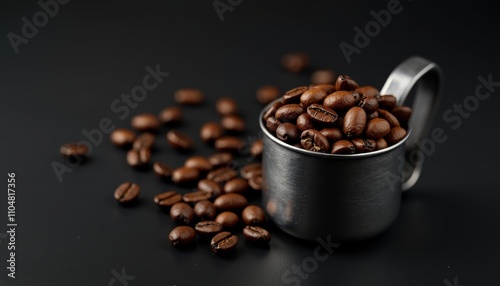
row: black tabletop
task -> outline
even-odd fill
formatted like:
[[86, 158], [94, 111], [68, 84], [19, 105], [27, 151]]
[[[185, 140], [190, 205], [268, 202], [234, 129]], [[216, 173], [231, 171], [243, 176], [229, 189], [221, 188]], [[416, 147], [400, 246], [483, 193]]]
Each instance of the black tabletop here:
[[[487, 1], [456, 3], [441, 8], [436, 1], [229, 1], [68, 1], [4, 1], [0, 14], [0, 25], [1, 163], [3, 183], [0, 199], [0, 285], [215, 285], [424, 285], [492, 285], [498, 282], [500, 247], [498, 174], [500, 170], [496, 149], [500, 82], [500, 59], [497, 52], [498, 21]], [[203, 122], [220, 120], [214, 109], [215, 100], [223, 96], [232, 96], [237, 102], [248, 127], [242, 138], [248, 143], [259, 136], [258, 114], [263, 107], [255, 99], [255, 89], [265, 84], [276, 84], [282, 91], [309, 83], [311, 71], [325, 67], [350, 75], [360, 83], [380, 87], [396, 65], [415, 54], [439, 64], [444, 74], [444, 92], [432, 127], [444, 129], [447, 140], [431, 147], [420, 180], [403, 198], [400, 213], [394, 224], [380, 236], [363, 242], [341, 244], [319, 260], [314, 255], [319, 242], [307, 242], [291, 237], [269, 222], [272, 238], [269, 249], [254, 247], [242, 237], [234, 255], [227, 257], [214, 256], [206, 242], [197, 241], [191, 249], [179, 250], [171, 246], [167, 237], [174, 224], [152, 201], [154, 195], [167, 190], [190, 191], [158, 180], [151, 171], [138, 172], [125, 164], [125, 152], [112, 146], [106, 133], [102, 139], [96, 132], [103, 120], [115, 127], [129, 128], [132, 115], [146, 112], [158, 113], [163, 107], [176, 105], [172, 95], [178, 88], [193, 87], [204, 90], [207, 100], [203, 107], [185, 107], [185, 121], [177, 128], [196, 139], [196, 154], [209, 155], [215, 151], [198, 140], [198, 131]], [[59, 154], [60, 144], [86, 139], [85, 132], [94, 134], [90, 159], [81, 164], [69, 166]], [[113, 190], [123, 181], [134, 181], [142, 186], [140, 204], [130, 208], [120, 207], [113, 198]], [[300, 75], [287, 72], [280, 67], [280, 56], [293, 50], [310, 54], [311, 68]], [[158, 134], [153, 158], [177, 167], [190, 155], [176, 153], [165, 141], [166, 126]], [[143, 84], [143, 77], [155, 73], [156, 85], [139, 100], [127, 105], [122, 99]], [[15, 226], [8, 226], [8, 208], [15, 198]], [[15, 172], [15, 196], [8, 197], [8, 178]], [[15, 254], [15, 269], [9, 268], [10, 252]], [[239, 157], [242, 162], [250, 161], [247, 155]], [[15, 278], [7, 276], [14, 270]]]

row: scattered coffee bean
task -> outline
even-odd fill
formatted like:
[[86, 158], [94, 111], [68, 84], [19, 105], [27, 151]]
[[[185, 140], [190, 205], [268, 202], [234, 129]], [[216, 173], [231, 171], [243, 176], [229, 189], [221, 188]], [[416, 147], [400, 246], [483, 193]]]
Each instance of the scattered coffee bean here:
[[324, 128], [319, 131], [328, 141], [330, 144], [330, 145], [337, 141], [342, 139], [343, 138], [343, 134], [341, 130], [337, 128], [333, 127], [329, 127], [331, 128]]
[[234, 178], [226, 182], [223, 189], [225, 193], [242, 193], [246, 192], [249, 188], [248, 180], [247, 180], [243, 178]]
[[198, 182], [197, 189], [202, 192], [210, 194], [210, 198], [214, 198], [218, 196], [222, 193], [222, 189], [220, 185], [217, 183], [211, 180], [207, 179], [203, 179]]
[[305, 108], [306, 108], [312, 104], [316, 103], [318, 104], [323, 103], [324, 100], [327, 96], [327, 94], [323, 89], [319, 88], [311, 88], [303, 93], [300, 98], [301, 105]]
[[335, 89], [335, 85], [333, 84], [312, 84], [314, 85], [310, 85], [309, 88], [318, 88], [322, 89], [328, 94], [330, 94], [336, 91]]
[[290, 72], [295, 73], [299, 73], [303, 71], [308, 68], [309, 64], [309, 57], [307, 54], [300, 52], [292, 52], [284, 55], [281, 60], [281, 64], [284, 69]]
[[359, 138], [355, 138], [351, 140], [357, 152], [362, 153], [370, 152], [375, 150], [376, 148], [376, 142], [372, 139], [365, 139]]
[[246, 226], [243, 230], [243, 234], [246, 239], [251, 242], [257, 244], [264, 245], [269, 243], [271, 239], [271, 236], [269, 232], [263, 228], [258, 226]]
[[358, 93], [353, 91], [337, 91], [328, 95], [324, 100], [323, 104], [327, 107], [337, 111], [347, 111], [356, 104], [360, 97]]
[[357, 89], [359, 86], [352, 78], [346, 75], [339, 75], [335, 83], [335, 87], [337, 91], [346, 90], [348, 91]]
[[216, 208], [222, 211], [228, 211], [242, 209], [248, 204], [247, 200], [243, 195], [235, 193], [227, 193], [229, 194], [225, 194], [221, 195], [215, 199], [214, 204]]
[[147, 149], [142, 149], [138, 151], [133, 149], [132, 149], [127, 152], [127, 156], [126, 159], [129, 166], [137, 168], [144, 167], [148, 165], [151, 159], [151, 152]]
[[167, 140], [168, 143], [174, 148], [181, 151], [189, 151], [193, 149], [194, 143], [192, 139], [186, 135], [178, 131], [173, 130], [168, 132], [166, 136]]
[[211, 180], [221, 185], [225, 184], [225, 183], [234, 178], [237, 176], [237, 172], [233, 169], [228, 167], [224, 167], [213, 170], [207, 174], [207, 179]]
[[345, 140], [339, 140], [333, 144], [332, 151], [331, 153], [334, 154], [354, 154], [356, 151], [356, 149], [354, 145], [351, 141]]
[[275, 116], [276, 119], [282, 122], [288, 122], [295, 123], [298, 116], [299, 116], [304, 112], [304, 108], [299, 104], [287, 104], [282, 106], [276, 111]]
[[266, 122], [266, 126], [269, 131], [273, 133], [275, 133], [277, 128], [282, 122], [277, 119], [273, 116], [272, 116], [268, 118]]
[[367, 96], [369, 97], [363, 96], [358, 104], [358, 106], [364, 109], [367, 114], [370, 114], [374, 112], [378, 109], [379, 105], [377, 98], [372, 96]]
[[259, 88], [256, 93], [256, 97], [258, 102], [264, 105], [266, 105], [280, 97], [280, 92], [278, 88], [276, 86], [272, 85], [266, 85]]
[[200, 130], [200, 136], [203, 141], [208, 144], [211, 144], [216, 140], [222, 136], [224, 131], [223, 130], [222, 126], [218, 123], [214, 122], [208, 122], [203, 125]]
[[198, 169], [186, 167], [182, 167], [175, 169], [172, 173], [171, 180], [176, 184], [183, 184], [193, 182], [197, 180], [198, 180], [200, 174], [198, 170]]
[[269, 109], [265, 112], [263, 116], [263, 120], [266, 121], [269, 119], [267, 118], [273, 117], [278, 109], [282, 106], [283, 106], [283, 103], [279, 101], [276, 101], [278, 102], [273, 103]]
[[147, 149], [151, 150], [153, 147], [155, 139], [156, 136], [154, 134], [150, 133], [144, 133], [140, 135], [134, 140], [132, 148], [135, 150]]
[[372, 120], [370, 119], [378, 118], [379, 116], [378, 111], [375, 111], [369, 114], [367, 114], [367, 120]]
[[222, 231], [223, 229], [222, 225], [214, 221], [208, 220], [198, 222], [195, 226], [195, 229], [198, 234], [201, 237], [208, 238], [206, 237], [211, 238]]
[[314, 129], [314, 121], [311, 116], [307, 113], [303, 113], [297, 118], [296, 123], [297, 126], [301, 132], [308, 129]]
[[211, 241], [211, 247], [212, 251], [218, 254], [223, 254], [227, 253], [231, 251], [235, 248], [238, 243], [238, 236], [234, 235], [229, 232], [225, 231], [226, 232], [221, 232], [214, 236]]
[[193, 220], [194, 216], [194, 211], [192, 207], [188, 204], [183, 202], [180, 202], [173, 204], [170, 209], [170, 216], [173, 221], [179, 224], [183, 224], [188, 225]]
[[363, 96], [368, 97], [372, 96], [373, 97], [377, 97], [380, 95], [378, 89], [372, 86], [361, 86], [354, 90], [358, 93]]
[[211, 165], [215, 168], [217, 168], [225, 166], [232, 162], [234, 158], [232, 154], [228, 152], [220, 152], [222, 153], [218, 153], [211, 155], [207, 158]]
[[366, 134], [367, 138], [376, 139], [382, 138], [386, 136], [390, 131], [391, 128], [389, 123], [387, 120], [380, 118], [375, 118], [370, 120], [369, 120], [366, 126]]
[[221, 126], [226, 130], [230, 132], [243, 132], [245, 129], [245, 122], [240, 116], [232, 114], [231, 115], [227, 115], [222, 118], [221, 121]]
[[307, 112], [312, 118], [314, 120], [319, 123], [323, 125], [329, 125], [331, 126], [336, 121], [338, 117], [337, 113], [333, 110], [325, 106], [318, 104], [313, 104], [308, 107], [307, 108]]
[[135, 133], [132, 131], [128, 129], [122, 128], [117, 128], [112, 132], [110, 136], [110, 140], [115, 146], [122, 147], [127, 147], [131, 146], [134, 141], [136, 137]]
[[114, 197], [119, 203], [123, 204], [127, 204], [132, 202], [136, 200], [139, 195], [141, 190], [140, 186], [134, 183], [129, 182], [125, 182], [125, 183], [120, 184], [116, 189], [114, 193]]
[[155, 162], [153, 165], [153, 171], [156, 176], [164, 180], [168, 180], [171, 178], [173, 170], [166, 164], [161, 162]]
[[262, 139], [258, 139], [252, 143], [250, 147], [250, 154], [255, 158], [261, 158], [263, 152], [264, 144], [263, 146], [263, 141]]
[[284, 104], [287, 104], [300, 103], [300, 98], [303, 93], [308, 90], [308, 87], [306, 86], [300, 86], [289, 90], [283, 95], [282, 100]]
[[407, 122], [410, 118], [412, 113], [412, 109], [410, 107], [406, 106], [398, 106], [394, 108], [393, 108], [391, 112], [400, 122]]
[[174, 94], [174, 99], [177, 103], [185, 105], [200, 105], [204, 103], [204, 95], [202, 91], [198, 89], [190, 88], [184, 88], [177, 90]]
[[248, 182], [251, 188], [257, 191], [263, 190], [262, 189], [262, 173], [257, 173], [248, 179]]
[[141, 114], [139, 114], [133, 117], [131, 121], [131, 124], [134, 129], [141, 131], [157, 131], [160, 127], [160, 122], [157, 116], [153, 114], [145, 113]]
[[219, 99], [218, 99], [216, 103], [216, 110], [219, 114], [224, 116], [229, 115], [233, 115], [238, 113], [238, 108], [237, 104], [235, 100], [229, 97], [223, 97]]
[[223, 136], [216, 140], [214, 144], [215, 148], [220, 152], [229, 152], [234, 153], [243, 148], [244, 144], [244, 143], [241, 138], [233, 136]]
[[197, 217], [201, 220], [212, 220], [216, 218], [217, 212], [216, 208], [213, 203], [207, 200], [203, 200], [197, 202], [194, 207], [194, 212]]
[[189, 203], [196, 203], [201, 201], [210, 199], [211, 195], [211, 194], [205, 192], [199, 191], [195, 191], [193, 192], [187, 193], [183, 195], [183, 201]]
[[206, 157], [200, 156], [192, 156], [185, 160], [184, 166], [190, 168], [194, 168], [201, 172], [208, 172], [212, 170], [213, 168], [212, 164], [209, 161]]
[[215, 221], [223, 226], [223, 228], [229, 229], [237, 225], [239, 221], [239, 219], [237, 215], [233, 212], [229, 211], [226, 211], [219, 214], [218, 214], [215, 220]]
[[167, 107], [160, 112], [158, 117], [162, 123], [170, 125], [177, 124], [181, 122], [182, 121], [183, 113], [181, 108], [177, 107]]
[[321, 152], [328, 152], [330, 148], [329, 142], [328, 142], [327, 138], [318, 131], [314, 129], [309, 129], [304, 131], [303, 131], [301, 135], [300, 134], [301, 145], [304, 149], [312, 151]]
[[169, 208], [175, 204], [181, 202], [182, 200], [182, 196], [178, 193], [174, 191], [169, 191], [159, 194], [154, 197], [154, 201], [158, 206], [163, 207], [167, 207]]
[[248, 180], [249, 179], [255, 175], [257, 174], [261, 174], [262, 172], [262, 164], [260, 163], [251, 163], [246, 165], [240, 169], [240, 176]]
[[321, 69], [312, 73], [311, 78], [311, 83], [314, 84], [328, 84], [335, 83], [336, 79], [337, 79], [337, 75], [333, 70], [327, 69]]
[[357, 137], [361, 134], [365, 127], [366, 121], [366, 113], [363, 108], [357, 107], [352, 107], [346, 114], [344, 118], [343, 130], [347, 137]]
[[290, 143], [296, 142], [299, 139], [300, 135], [300, 131], [297, 126], [291, 123], [282, 123], [277, 127], [276, 132], [276, 136], [281, 140]]
[[383, 108], [388, 110], [392, 110], [396, 106], [397, 102], [397, 100], [395, 96], [391, 95], [381, 95], [379, 99], [379, 104], [380, 108]]
[[85, 157], [88, 155], [89, 151], [87, 145], [79, 143], [66, 143], [68, 144], [63, 144], [60, 148], [60, 152], [62, 156], [69, 157]]
[[377, 112], [379, 113], [379, 117], [384, 119], [387, 120], [391, 127], [399, 127], [400, 125], [399, 121], [393, 114], [386, 110], [382, 109], [378, 109]]
[[404, 128], [400, 127], [393, 127], [384, 139], [385, 139], [388, 145], [393, 145], [400, 141], [405, 137], [407, 132], [406, 131]]
[[243, 222], [247, 225], [261, 225], [265, 223], [265, 217], [266, 219], [265, 213], [263, 209], [256, 205], [250, 205], [246, 207], [245, 207], [242, 212], [242, 218]]
[[193, 243], [196, 237], [196, 233], [195, 229], [189, 226], [177, 226], [171, 231], [169, 235], [169, 239], [173, 246], [178, 247], [182, 247], [187, 246]]

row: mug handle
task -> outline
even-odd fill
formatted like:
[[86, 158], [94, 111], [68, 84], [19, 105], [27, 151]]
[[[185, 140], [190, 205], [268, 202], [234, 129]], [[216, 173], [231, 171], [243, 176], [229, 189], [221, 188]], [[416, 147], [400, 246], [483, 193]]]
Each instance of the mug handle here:
[[409, 58], [397, 66], [389, 76], [380, 92], [381, 95], [394, 95], [397, 99], [397, 105], [402, 105], [410, 92], [415, 85], [415, 94], [410, 121], [412, 132], [406, 143], [405, 162], [405, 168], [403, 168], [403, 181], [402, 190], [405, 191], [411, 188], [417, 181], [420, 175], [424, 158], [421, 153], [416, 157], [416, 153], [419, 149], [419, 143], [424, 140], [432, 124], [438, 105], [438, 101], [442, 91], [442, 77], [440, 69], [436, 64], [428, 60], [418, 56], [414, 56]]

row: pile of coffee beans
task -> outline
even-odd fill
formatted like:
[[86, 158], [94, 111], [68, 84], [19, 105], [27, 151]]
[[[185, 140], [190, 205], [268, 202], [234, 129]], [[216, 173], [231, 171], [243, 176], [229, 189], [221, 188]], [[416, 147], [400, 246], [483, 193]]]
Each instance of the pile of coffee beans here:
[[[370, 152], [383, 149], [395, 144], [403, 139], [407, 133], [407, 124], [412, 112], [410, 107], [404, 106], [396, 106], [396, 98], [392, 95], [380, 95], [379, 90], [372, 86], [360, 86], [353, 79], [346, 75], [340, 75], [336, 79], [334, 84], [324, 83], [297, 87], [288, 91], [272, 104], [264, 114], [262, 119], [267, 129], [279, 139], [291, 145], [311, 151], [335, 154], [349, 154]], [[331, 75], [325, 76], [331, 79]]]

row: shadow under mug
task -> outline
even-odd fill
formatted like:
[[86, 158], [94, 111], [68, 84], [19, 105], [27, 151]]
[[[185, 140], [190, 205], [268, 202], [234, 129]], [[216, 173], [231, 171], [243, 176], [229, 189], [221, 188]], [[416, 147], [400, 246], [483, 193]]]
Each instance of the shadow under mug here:
[[401, 106], [415, 85], [415, 95], [412, 108], [412, 115], [406, 137], [396, 144], [385, 149], [367, 153], [346, 155], [320, 153], [306, 150], [284, 143], [269, 132], [261, 119], [264, 113], [273, 103], [265, 107], [259, 117], [260, 127], [263, 133], [264, 148], [262, 161], [263, 169], [263, 203], [266, 211], [271, 219], [280, 229], [293, 236], [307, 240], [314, 240], [320, 237], [331, 236], [331, 240], [337, 242], [351, 242], [373, 237], [381, 233], [393, 223], [399, 212], [402, 192], [412, 187], [418, 179], [422, 167], [423, 157], [413, 156], [418, 149], [418, 143], [424, 139], [430, 127], [437, 108], [442, 83], [440, 69], [436, 64], [417, 56], [409, 58], [396, 67], [387, 80], [379, 94], [393, 94], [397, 99], [397, 104]]

